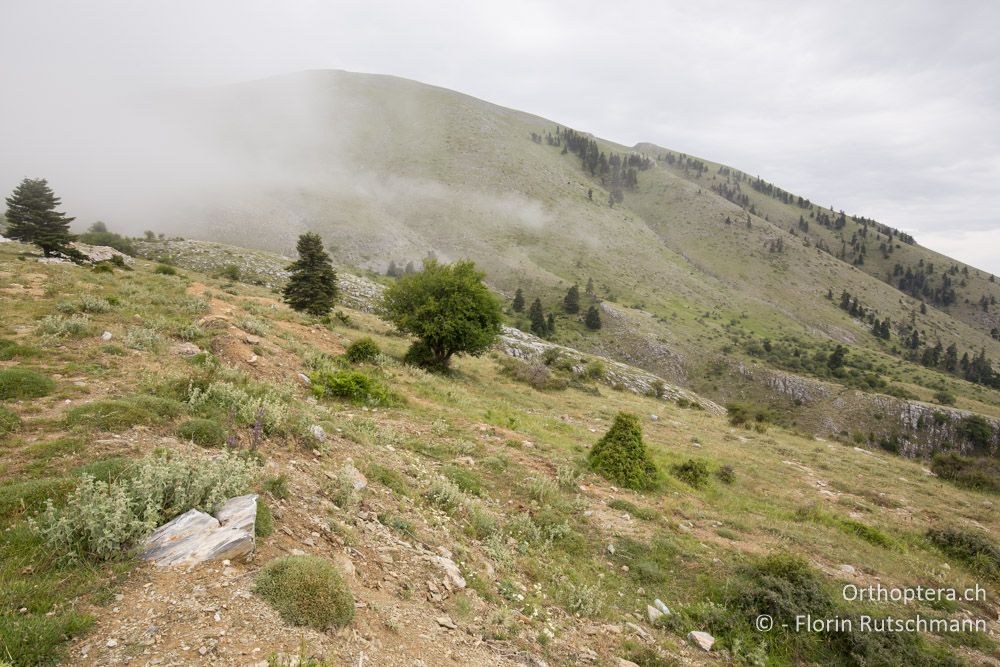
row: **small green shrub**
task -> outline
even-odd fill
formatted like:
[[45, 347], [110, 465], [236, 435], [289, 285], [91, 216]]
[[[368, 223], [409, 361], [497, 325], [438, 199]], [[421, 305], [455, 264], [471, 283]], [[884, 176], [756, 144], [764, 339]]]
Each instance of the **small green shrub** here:
[[0, 360], [24, 359], [25, 358], [37, 357], [41, 355], [41, 351], [33, 347], [19, 344], [13, 341], [4, 339], [0, 339]]
[[970, 415], [961, 420], [958, 427], [958, 434], [972, 443], [974, 451], [982, 453], [988, 451], [989, 445], [993, 435], [993, 431], [991, 423], [985, 418], [979, 415]]
[[1000, 580], [1000, 547], [986, 532], [975, 530], [970, 530], [954, 527], [934, 528], [927, 531], [927, 538], [945, 553], [969, 566], [974, 572], [995, 580]]
[[568, 381], [555, 375], [549, 366], [538, 361], [530, 363], [506, 356], [500, 358], [502, 372], [516, 381], [524, 383], [540, 391], [565, 389], [568, 385]]
[[220, 277], [224, 278], [231, 281], [236, 282], [241, 280], [242, 273], [240, 267], [234, 264], [228, 264], [221, 269], [220, 273]]
[[225, 443], [226, 435], [220, 424], [210, 419], [194, 418], [182, 423], [175, 431], [176, 435], [182, 439], [191, 441], [202, 447], [222, 447]]
[[756, 560], [738, 571], [738, 578], [727, 594], [726, 607], [740, 611], [751, 623], [759, 614], [766, 614], [772, 617], [779, 628], [782, 621], [793, 627], [796, 617], [811, 614], [817, 618], [827, 617], [835, 610], [834, 601], [819, 575], [801, 558], [788, 554], [774, 554]]
[[374, 463], [366, 467], [365, 472], [368, 478], [373, 481], [380, 483], [390, 489], [399, 496], [411, 496], [413, 492], [409, 484], [401, 474], [390, 468]]
[[350, 362], [354, 364], [363, 363], [373, 363], [377, 361], [381, 353], [381, 351], [376, 342], [370, 337], [363, 337], [352, 342], [345, 352], [345, 358]]
[[177, 275], [177, 270], [172, 266], [165, 264], [160, 263], [156, 266], [154, 270], [155, 274], [171, 276]]
[[321, 632], [332, 626], [345, 627], [353, 619], [355, 611], [353, 596], [334, 565], [325, 559], [315, 556], [287, 556], [272, 560], [263, 567], [257, 577], [255, 592], [275, 608], [288, 624], [309, 626]]
[[160, 333], [154, 329], [146, 327], [130, 327], [123, 337], [123, 342], [125, 346], [131, 349], [146, 351], [155, 351], [162, 347], [164, 340]]
[[474, 471], [467, 468], [452, 465], [448, 465], [443, 468], [442, 472], [446, 478], [452, 482], [463, 492], [472, 495], [479, 496], [481, 493], [481, 480], [478, 474]]
[[32, 370], [16, 367], [0, 369], [0, 400], [40, 398], [49, 394], [55, 389], [55, 382], [48, 377]]
[[396, 399], [386, 387], [376, 380], [361, 372], [346, 370], [320, 370], [314, 372], [310, 375], [312, 390], [317, 398], [336, 397], [370, 405], [389, 405], [395, 403]]
[[108, 312], [112, 308], [111, 304], [107, 299], [100, 297], [86, 295], [73, 302], [62, 302], [56, 305], [58, 311], [65, 314], [84, 313], [99, 314]]
[[622, 412], [617, 414], [610, 429], [595, 445], [588, 454], [588, 461], [594, 471], [620, 486], [632, 489], [649, 489], [655, 482], [658, 474], [655, 465], [647, 452], [642, 437], [640, 422], [636, 415]]
[[946, 390], [939, 390], [934, 393], [933, 398], [934, 401], [942, 405], [954, 405], [956, 401], [956, 398], [954, 394]]
[[586, 364], [583, 371], [583, 375], [587, 378], [593, 380], [600, 380], [604, 378], [607, 372], [605, 364], [600, 359], [593, 359]]
[[718, 479], [725, 484], [731, 484], [735, 482], [736, 478], [735, 469], [730, 465], [723, 465], [715, 473]]
[[184, 407], [175, 401], [149, 396], [139, 396], [99, 400], [70, 409], [66, 416], [66, 423], [70, 426], [82, 426], [115, 432], [124, 430], [139, 425], [153, 425], [178, 416]]
[[255, 522], [255, 537], [268, 537], [272, 534], [274, 529], [273, 516], [269, 507], [262, 499], [258, 498], [256, 502], [257, 511]]
[[759, 425], [766, 430], [766, 425], [773, 422], [775, 417], [773, 412], [769, 408], [738, 402], [733, 402], [726, 405], [728, 415], [730, 424], [734, 426], [739, 426], [747, 428], [755, 428]]
[[83, 474], [67, 500], [65, 509], [58, 507], [51, 501], [47, 501], [45, 511], [29, 525], [56, 553], [69, 557], [84, 557], [100, 560], [108, 560], [122, 556], [144, 536], [166, 521], [193, 508], [211, 512], [226, 499], [246, 492], [258, 470], [255, 465], [232, 455], [211, 459], [179, 456], [149, 456], [139, 461], [130, 475], [118, 477], [109, 482], [99, 481], [89, 474]]
[[60, 502], [74, 487], [75, 479], [67, 477], [32, 479], [23, 481], [0, 485], [0, 516], [4, 519], [12, 518], [22, 513], [31, 513], [42, 509], [45, 505], [47, 499], [53, 499]]
[[18, 414], [1, 406], [0, 407], [0, 436], [1, 436], [11, 433], [20, 429], [22, 422]]
[[237, 325], [243, 330], [251, 334], [258, 336], [266, 336], [269, 331], [269, 327], [266, 322], [252, 317], [244, 317], [237, 322]]
[[260, 419], [264, 433], [272, 434], [280, 432], [286, 421], [288, 414], [288, 407], [281, 395], [269, 389], [259, 389], [254, 393], [233, 383], [222, 381], [211, 382], [206, 388], [195, 387], [190, 391], [188, 402], [194, 409], [205, 411], [210, 415], [214, 412], [233, 416], [238, 424], [244, 426], [252, 426]]
[[708, 466], [705, 461], [694, 459], [690, 459], [680, 464], [676, 464], [671, 467], [671, 471], [673, 475], [685, 483], [694, 488], [699, 489], [704, 488], [708, 483], [710, 474]]
[[90, 334], [90, 319], [85, 315], [74, 315], [67, 317], [60, 315], [50, 315], [42, 318], [35, 330], [39, 334], [57, 338], [80, 338]]
[[458, 509], [462, 504], [464, 500], [464, 495], [459, 487], [452, 482], [447, 480], [436, 480], [423, 495], [433, 505], [447, 512], [452, 512]]
[[289, 498], [289, 492], [287, 478], [284, 474], [270, 477], [262, 482], [261, 487], [262, 491], [268, 493], [276, 499], [283, 500]]

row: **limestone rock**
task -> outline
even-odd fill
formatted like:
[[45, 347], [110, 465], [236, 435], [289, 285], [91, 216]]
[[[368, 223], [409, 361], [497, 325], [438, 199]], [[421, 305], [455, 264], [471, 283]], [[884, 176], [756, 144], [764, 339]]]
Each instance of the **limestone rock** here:
[[455, 562], [446, 556], [433, 556], [429, 559], [443, 569], [449, 582], [457, 589], [464, 589], [467, 583], [461, 573], [459, 568]]
[[344, 471], [350, 480], [355, 491], [360, 491], [365, 489], [368, 484], [367, 478], [355, 467], [349, 463], [344, 465]]
[[651, 605], [647, 605], [646, 610], [648, 619], [650, 623], [654, 623], [664, 616], [664, 613], [659, 609]]
[[104, 331], [101, 336], [101, 339], [106, 342], [112, 340], [113, 336], [113, 334], [109, 331]]
[[653, 601], [653, 606], [665, 615], [670, 615], [671, 611], [663, 601], [657, 598]]
[[210, 560], [233, 560], [249, 555], [255, 549], [254, 526], [256, 515], [256, 493], [231, 499], [226, 502], [214, 517], [195, 509], [190, 510], [160, 527], [146, 539], [140, 558], [162, 566], [182, 564], [191, 566]]
[[687, 639], [694, 644], [705, 651], [711, 651], [715, 641], [715, 638], [707, 632], [699, 631], [692, 631], [688, 634]]
[[201, 351], [199, 347], [193, 343], [187, 342], [182, 342], [176, 344], [171, 347], [171, 352], [176, 355], [186, 357], [194, 356], [200, 353]]
[[326, 433], [322, 426], [317, 424], [313, 424], [308, 429], [311, 435], [319, 442], [324, 442], [326, 438]]

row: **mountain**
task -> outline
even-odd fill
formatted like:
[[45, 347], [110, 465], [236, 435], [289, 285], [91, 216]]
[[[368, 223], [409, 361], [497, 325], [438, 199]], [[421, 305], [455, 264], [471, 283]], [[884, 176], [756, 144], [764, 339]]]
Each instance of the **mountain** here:
[[[330, 71], [311, 71], [235, 85], [172, 93], [157, 100], [157, 113], [195, 148], [191, 178], [199, 184], [181, 191], [169, 212], [148, 218], [168, 233], [249, 246], [289, 254], [301, 231], [319, 231], [341, 264], [384, 273], [391, 262], [401, 267], [431, 254], [445, 260], [470, 257], [487, 272], [489, 284], [509, 300], [518, 287], [557, 314], [555, 341], [638, 365], [722, 402], [745, 399], [768, 404], [786, 422], [824, 434], [921, 453], [941, 447], [971, 447], [955, 440], [956, 430], [933, 431], [907, 414], [950, 414], [956, 422], [969, 412], [1000, 417], [1000, 378], [982, 365], [1000, 365], [1000, 286], [994, 276], [933, 252], [898, 230], [824, 206], [731, 167], [647, 143], [626, 147], [455, 92], [393, 77]], [[596, 334], [582, 325], [581, 315], [563, 315], [559, 306], [568, 287], [593, 282], [594, 292], [583, 300], [600, 308], [606, 325]], [[893, 420], [875, 419], [888, 395], [898, 398]], [[843, 365], [829, 362], [838, 344], [848, 349]], [[835, 406], [847, 399], [861, 408], [845, 412]], [[1000, 428], [994, 427], [990, 447], [1000, 444]]]

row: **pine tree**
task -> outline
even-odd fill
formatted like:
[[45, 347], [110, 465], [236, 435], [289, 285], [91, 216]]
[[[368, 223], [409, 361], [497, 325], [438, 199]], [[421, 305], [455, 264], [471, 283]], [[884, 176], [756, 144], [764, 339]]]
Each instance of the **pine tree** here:
[[42, 249], [44, 256], [49, 257], [54, 252], [70, 252], [69, 244], [75, 239], [69, 231], [69, 224], [75, 219], [55, 210], [61, 203], [60, 198], [56, 197], [45, 179], [25, 179], [18, 185], [10, 196], [5, 199], [8, 209], [6, 213], [7, 223], [6, 236], [12, 239], [36, 245]]
[[291, 273], [289, 281], [282, 292], [284, 301], [296, 310], [303, 311], [316, 316], [327, 315], [332, 309], [338, 293], [337, 278], [329, 256], [324, 249], [320, 235], [313, 233], [307, 233], [300, 236], [297, 243], [298, 260], [292, 263], [288, 268]]
[[574, 283], [568, 290], [564, 298], [563, 304], [565, 312], [569, 314], [574, 314], [579, 312], [579, 293], [578, 286]]
[[390, 261], [390, 263], [386, 272], [386, 275], [390, 277], [398, 277], [399, 273], [399, 269], [394, 261]]
[[550, 312], [547, 317], [546, 326], [547, 331], [547, 335], [551, 335], [555, 333], [555, 321], [554, 314]]
[[513, 311], [518, 313], [523, 312], [525, 303], [523, 293], [521, 288], [517, 288], [516, 292], [511, 305]]
[[531, 332], [538, 336], [543, 337], [548, 333], [547, 324], [540, 300], [539, 298], [535, 298], [529, 309], [529, 317], [531, 324]]
[[602, 324], [599, 311], [596, 306], [593, 305], [589, 307], [584, 320], [586, 326], [592, 330], [597, 330], [601, 328]]
[[594, 285], [592, 277], [588, 279], [586, 287], [586, 294], [591, 295], [589, 296], [594, 296], [595, 292], [594, 291]]

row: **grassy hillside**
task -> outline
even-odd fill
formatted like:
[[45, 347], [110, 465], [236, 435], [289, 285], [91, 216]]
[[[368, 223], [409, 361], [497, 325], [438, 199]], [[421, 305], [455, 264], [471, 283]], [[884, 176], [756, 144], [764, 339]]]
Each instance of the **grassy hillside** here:
[[[760, 423], [755, 430], [731, 425], [724, 415], [611, 388], [584, 375], [564, 388], [541, 391], [516, 379], [501, 354], [457, 361], [453, 376], [430, 375], [399, 362], [409, 343], [374, 315], [345, 305], [326, 322], [289, 311], [270, 289], [204, 272], [138, 260], [133, 271], [98, 272], [69, 264], [40, 264], [24, 245], [0, 244], [1, 376], [35, 374], [1, 397], [5, 429], [0, 435], [0, 656], [16, 664], [112, 664], [169, 655], [180, 661], [240, 664], [301, 654], [334, 663], [425, 664], [620, 664], [621, 657], [640, 665], [705, 664], [978, 664], [1000, 658], [997, 643], [998, 520], [995, 493], [959, 487], [928, 473], [925, 464]], [[214, 439], [192, 444], [190, 420], [214, 422], [228, 446], [260, 465], [254, 484], [273, 516], [252, 560], [185, 571], [138, 566], [123, 553], [108, 561], [64, 560], [28, 526], [49, 499], [62, 504], [86, 471], [102, 479], [128, 479], [138, 461], [157, 452], [211, 461], [222, 451]], [[254, 590], [261, 566], [296, 550], [334, 562], [355, 598], [356, 614], [347, 630], [324, 632], [288, 624]], [[587, 454], [621, 410], [637, 414], [659, 476], [653, 488], [640, 493], [619, 489], [587, 469]], [[985, 630], [908, 633], [796, 633], [779, 626], [791, 614], [983, 619]], [[842, 599], [843, 585], [985, 587], [986, 601], [863, 604]], [[381, 404], [315, 397], [298, 375], [322, 368], [358, 371], [390, 392]], [[367, 335], [383, 350], [375, 362], [340, 366], [345, 347]], [[247, 262], [267, 277], [266, 254], [214, 247], [223, 264]], [[717, 641], [709, 654], [685, 639], [691, 630], [710, 632]], [[777, 630], [758, 632], [754, 620], [763, 612], [776, 613]], [[442, 553], [458, 564], [464, 587], [440, 568]], [[646, 608], [661, 599], [672, 614], [652, 621]], [[367, 488], [355, 490], [352, 470], [367, 476]], [[962, 547], [978, 538], [984, 546], [977, 555]], [[640, 327], [658, 320], [639, 315]]]
[[[509, 299], [517, 288], [557, 315], [553, 340], [641, 366], [720, 401], [741, 397], [768, 402], [792, 421], [816, 421], [760, 374], [740, 395], [718, 377], [738, 375], [741, 365], [754, 364], [852, 391], [888, 395], [1000, 416], [1000, 392], [969, 380], [962, 368], [948, 369], [942, 351], [955, 344], [957, 357], [982, 355], [1000, 366], [1000, 340], [996, 339], [999, 287], [990, 276], [937, 255], [884, 228], [809, 204], [733, 169], [646, 144], [630, 148], [595, 139], [595, 149], [608, 156], [640, 153], [651, 161], [619, 202], [608, 203], [617, 187], [600, 173], [590, 174], [556, 123], [442, 89], [392, 77], [317, 71], [176, 95], [163, 101], [161, 112], [181, 120], [210, 163], [225, 168], [156, 221], [166, 232], [289, 253], [302, 230], [319, 230], [341, 263], [381, 273], [393, 262], [401, 267], [432, 253], [445, 260], [470, 257], [486, 270], [490, 284]], [[606, 324], [598, 333], [584, 328], [581, 315], [565, 315], [559, 306], [569, 285], [595, 285], [582, 306], [600, 305]], [[837, 370], [826, 363], [838, 345], [848, 346], [846, 364]], [[845, 291], [859, 305], [860, 315], [838, 307]], [[872, 335], [875, 321], [888, 323], [888, 338]], [[846, 424], [846, 432], [869, 432], [868, 425]], [[941, 296], [942, 275], [953, 290]], [[910, 271], [905, 294], [897, 288]]]

